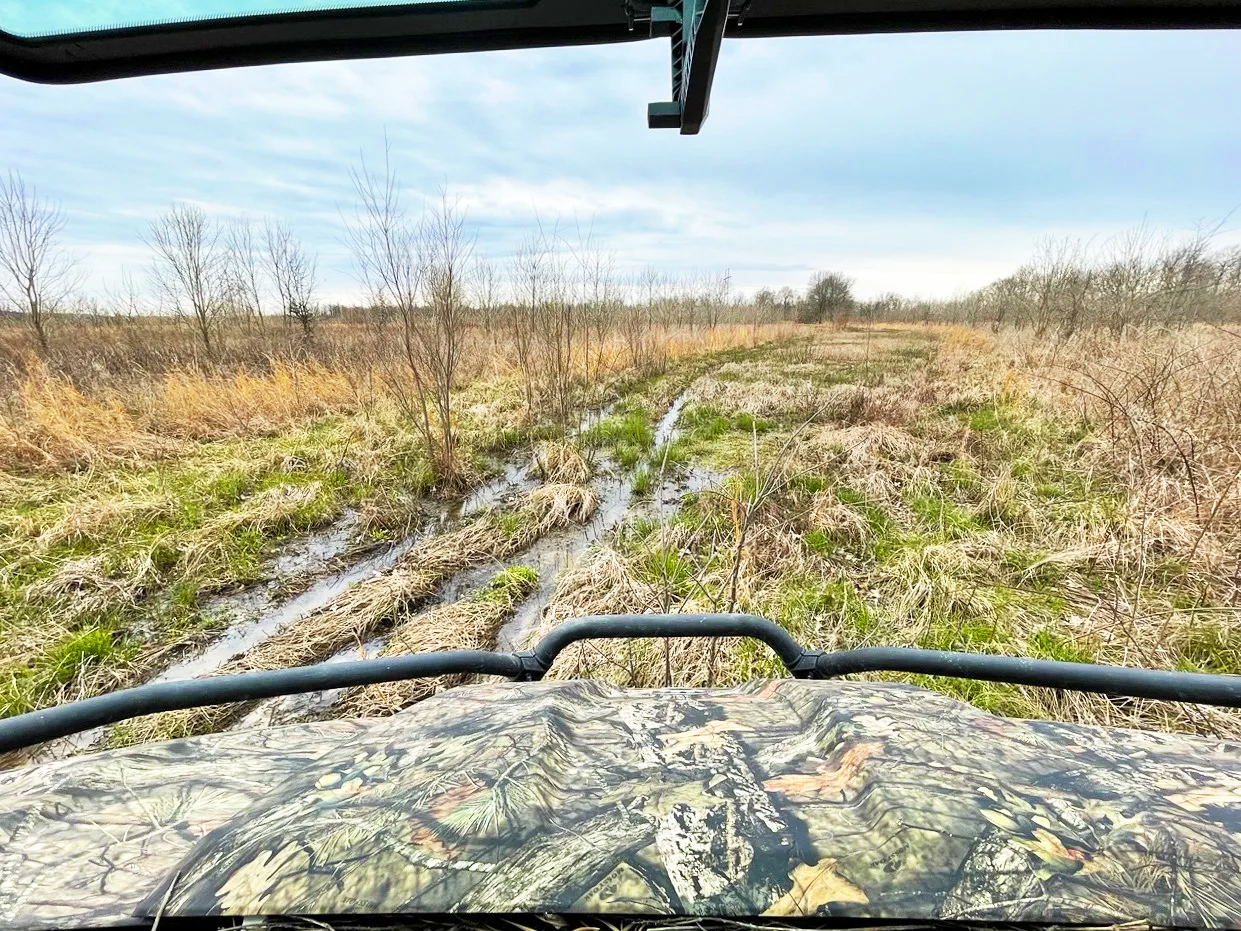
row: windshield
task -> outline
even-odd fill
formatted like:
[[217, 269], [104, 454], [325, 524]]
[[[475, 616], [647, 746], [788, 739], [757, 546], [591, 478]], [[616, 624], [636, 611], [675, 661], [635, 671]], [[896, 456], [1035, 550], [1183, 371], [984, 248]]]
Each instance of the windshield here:
[[[1232, 581], [1238, 532], [1241, 264], [1232, 168], [1241, 158], [1241, 59], [1233, 33], [1183, 32], [995, 33], [750, 40], [723, 45], [712, 117], [695, 139], [644, 129], [641, 105], [666, 93], [667, 43], [278, 66], [137, 79], [73, 89], [2, 82], [0, 461], [6, 716], [142, 683], [455, 646], [517, 650], [573, 616], [627, 612], [739, 611], [774, 619], [810, 649], [904, 646], [1211, 672], [1241, 672]], [[1231, 714], [935, 678], [926, 684], [1003, 715], [1234, 734]], [[632, 654], [620, 667], [612, 644], [590, 649], [570, 668], [636, 685], [734, 683], [784, 669], [725, 639], [709, 649]], [[91, 746], [352, 712], [354, 699], [333, 693], [173, 714], [91, 735]], [[360, 708], [395, 710], [423, 692], [368, 693]]]
[[[128, 846], [156, 818], [161, 868], [130, 881], [80, 880], [123, 917], [142, 903], [210, 914], [216, 899], [280, 909], [264, 878], [311, 861], [313, 903], [375, 902], [374, 876], [318, 869], [305, 851], [359, 870], [351, 832], [380, 808], [372, 849], [425, 871], [435, 904], [469, 886], [486, 905], [530, 882], [538, 907], [556, 903], [555, 871], [489, 870], [494, 851], [558, 849], [583, 872], [581, 889], [691, 913], [770, 908], [901, 919], [899, 889], [926, 908], [915, 917], [1039, 914], [1104, 926], [1155, 908], [1172, 924], [1234, 917], [1241, 719], [1241, 445], [1241, 53], [1236, 32], [1068, 30], [754, 38], [734, 7], [628, 8], [608, 2], [594, 25], [494, 14], [502, 40], [537, 45], [552, 27], [607, 44], [273, 64], [181, 73], [69, 86], [0, 79], [0, 717], [8, 721], [139, 686], [161, 686], [162, 703], [90, 718], [35, 746], [0, 741], [0, 841], [45, 829], [45, 851], [103, 844], [125, 870], [142, 858]], [[622, 615], [754, 615], [787, 635], [747, 641], [726, 625], [671, 638], [562, 641], [553, 663], [517, 657], [575, 618]], [[268, 9], [248, 5], [0, 3], [0, 24], [27, 34]], [[1219, 690], [1088, 688], [1074, 672], [1032, 679], [1007, 658], [1227, 677]], [[406, 676], [333, 677], [350, 663], [457, 650], [491, 655]], [[260, 797], [277, 819], [317, 805], [314, 843], [249, 815]], [[821, 653], [934, 651], [937, 666], [847, 662]], [[304, 667], [297, 690], [195, 683]], [[69, 60], [122, 41], [86, 38], [38, 44]], [[63, 760], [75, 806], [37, 764]], [[57, 884], [58, 863], [40, 861], [21, 877]], [[322, 36], [303, 43], [315, 56], [346, 53]], [[192, 798], [164, 776], [198, 771]], [[192, 865], [200, 885], [160, 885]], [[471, 19], [444, 46], [486, 33]], [[530, 16], [584, 7], [540, 0]], [[115, 823], [92, 812], [105, 796], [118, 805]], [[0, 902], [26, 902], [1, 875]], [[1222, 695], [1221, 706], [1168, 700]], [[424, 893], [391, 885], [392, 902]]]

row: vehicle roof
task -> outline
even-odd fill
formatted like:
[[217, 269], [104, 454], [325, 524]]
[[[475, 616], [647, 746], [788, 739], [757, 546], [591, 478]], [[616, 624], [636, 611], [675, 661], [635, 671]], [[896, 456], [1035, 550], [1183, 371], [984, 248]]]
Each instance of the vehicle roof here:
[[[0, 72], [30, 81], [73, 82], [253, 64], [623, 42], [670, 34], [666, 20], [651, 16], [651, 0], [426, 0], [418, 3], [346, 4], [344, 9], [306, 9], [205, 19], [190, 17], [119, 28], [47, 30], [48, 35], [22, 35], [25, 20], [5, 19], [0, 5]], [[1233, 27], [1241, 25], [1241, 0], [730, 0], [725, 38], [953, 30], [1032, 28], [1128, 28]], [[654, 6], [678, 10], [688, 0], [669, 0]], [[116, 21], [98, 20], [101, 27]]]

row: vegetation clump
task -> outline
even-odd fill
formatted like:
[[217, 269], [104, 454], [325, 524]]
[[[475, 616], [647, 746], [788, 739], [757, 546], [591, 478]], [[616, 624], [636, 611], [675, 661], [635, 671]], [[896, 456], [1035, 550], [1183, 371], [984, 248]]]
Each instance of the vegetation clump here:
[[[515, 566], [498, 572], [485, 587], [470, 597], [436, 607], [412, 616], [398, 624], [390, 634], [380, 656], [385, 657], [442, 650], [488, 650], [494, 648], [496, 635], [500, 627], [513, 613], [517, 606], [538, 587], [538, 574], [526, 566]], [[466, 674], [377, 684], [348, 691], [336, 709], [341, 716], [362, 717], [389, 715], [438, 692], [467, 682], [472, 678]]]

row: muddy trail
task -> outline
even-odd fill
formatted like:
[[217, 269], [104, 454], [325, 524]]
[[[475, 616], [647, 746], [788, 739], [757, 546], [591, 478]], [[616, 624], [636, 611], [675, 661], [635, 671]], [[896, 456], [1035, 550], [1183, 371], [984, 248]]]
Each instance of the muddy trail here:
[[[604, 455], [594, 460], [594, 474], [589, 483], [599, 502], [591, 518], [584, 523], [551, 531], [505, 559], [466, 568], [443, 581], [431, 603], [423, 606], [422, 611], [476, 597], [499, 572], [516, 567], [529, 567], [537, 573], [538, 587], [518, 605], [513, 615], [497, 630], [492, 648], [507, 651], [522, 648], [550, 602], [560, 578], [594, 544], [607, 540], [626, 519], [661, 516], [677, 509], [684, 495], [704, 489], [720, 478], [707, 470], [683, 469], [658, 481], [648, 497], [638, 498], [635, 493], [636, 470], [623, 468]], [[282, 697], [262, 702], [237, 722], [235, 728], [270, 726], [331, 717], [345, 690], [334, 690]], [[654, 426], [654, 450], [678, 438], [678, 420], [689, 398], [688, 392], [681, 393]], [[499, 505], [509, 500], [530, 484], [529, 470], [511, 462], [503, 490], [493, 489], [492, 496], [480, 498], [478, 507]], [[376, 657], [388, 645], [388, 634], [338, 652], [326, 662], [339, 662]], [[583, 428], [601, 422], [611, 409], [593, 412], [582, 420]], [[367, 570], [353, 566], [348, 573], [355, 580]], [[528, 451], [521, 462], [529, 462]]]
[[[289, 542], [269, 561], [266, 581], [235, 592], [216, 595], [204, 607], [206, 614], [219, 620], [223, 630], [202, 647], [180, 657], [146, 681], [171, 682], [228, 672], [229, 663], [332, 606], [351, 589], [397, 567], [416, 546], [496, 509], [509, 507], [541, 484], [528, 447], [497, 466], [494, 476], [462, 498], [448, 502], [425, 501], [417, 530], [399, 541], [380, 545], [359, 543], [359, 516], [348, 511], [326, 528]], [[523, 646], [553, 596], [561, 574], [572, 567], [591, 545], [608, 539], [626, 519], [661, 516], [676, 509], [685, 494], [704, 489], [719, 478], [708, 471], [682, 468], [667, 476], [653, 463], [660, 475], [648, 495], [635, 495], [636, 469], [622, 467], [605, 454], [595, 454], [588, 484], [598, 503], [587, 521], [553, 529], [505, 558], [474, 565], [449, 575], [431, 597], [414, 608], [414, 614], [477, 597], [500, 571], [513, 567], [528, 567], [537, 573], [537, 585], [496, 632], [491, 648], [508, 651]], [[343, 692], [336, 690], [268, 700], [257, 704], [231, 722], [229, 728], [267, 726], [335, 716]], [[45, 745], [28, 759], [39, 762], [99, 749], [109, 743], [110, 731], [100, 728]], [[652, 450], [677, 439], [679, 419], [690, 393], [679, 394], [654, 426]], [[390, 631], [347, 646], [322, 661], [330, 663], [376, 657], [387, 647]], [[614, 403], [584, 413], [575, 433], [578, 438], [613, 414]]]
[[[505, 463], [501, 473], [456, 501], [427, 504], [428, 512], [417, 531], [396, 542], [380, 547], [358, 547], [356, 537], [357, 515], [350, 513], [325, 530], [300, 539], [273, 560], [274, 577], [262, 585], [214, 598], [207, 607], [208, 613], [230, 621], [225, 632], [209, 643], [205, 649], [170, 666], [150, 681], [172, 681], [210, 675], [233, 657], [253, 647], [290, 625], [330, 604], [352, 586], [396, 565], [416, 544], [445, 529], [496, 506], [537, 485], [522, 464], [512, 461]], [[286, 590], [301, 583], [303, 590], [289, 597]]]

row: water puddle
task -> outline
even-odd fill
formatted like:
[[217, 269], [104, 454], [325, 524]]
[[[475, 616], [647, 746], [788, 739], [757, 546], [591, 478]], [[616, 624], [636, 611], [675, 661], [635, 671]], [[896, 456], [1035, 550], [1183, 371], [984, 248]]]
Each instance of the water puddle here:
[[[157, 682], [172, 681], [208, 675], [237, 655], [251, 648], [288, 625], [323, 607], [340, 595], [353, 584], [390, 567], [406, 553], [422, 535], [418, 533], [383, 551], [365, 558], [343, 570], [328, 575], [316, 581], [302, 593], [280, 604], [270, 605], [273, 599], [269, 593], [260, 591], [253, 594], [260, 607], [249, 612], [199, 654], [169, 667], [151, 681]], [[265, 597], [268, 604], [260, 604]], [[236, 600], [230, 606], [236, 608]]]
[[592, 428], [611, 416], [620, 401], [613, 401], [599, 407], [587, 410], [581, 415], [577, 429], [578, 435]]
[[358, 512], [350, 510], [325, 530], [293, 541], [276, 556], [271, 565], [271, 573], [276, 579], [296, 577], [316, 572], [348, 552], [354, 542], [358, 524]]
[[[311, 576], [355, 551], [358, 514], [349, 512], [325, 530], [290, 542], [271, 563], [271, 582], [213, 599], [204, 607], [210, 613], [235, 619], [228, 629], [201, 652], [165, 669], [149, 682], [166, 682], [206, 676], [287, 626], [328, 605], [352, 585], [392, 567], [420, 540], [447, 525], [500, 505], [539, 484], [530, 471], [527, 451], [505, 462], [500, 473], [458, 501], [436, 504], [418, 533], [314, 580], [302, 593], [282, 601], [282, 593], [292, 581]], [[541, 585], [497, 634], [497, 650], [520, 649], [553, 596], [561, 572], [571, 567], [590, 546], [607, 538], [629, 516], [660, 516], [678, 509], [683, 496], [710, 486], [721, 476], [699, 469], [679, 470], [676, 476], [661, 480], [650, 499], [635, 502], [632, 473], [604, 460], [592, 485], [600, 501], [593, 518], [584, 525], [552, 532], [509, 559], [463, 571], [443, 583], [437, 600], [450, 604], [481, 589], [499, 570], [521, 564], [537, 570]], [[264, 727], [326, 716], [344, 690], [329, 690], [271, 699], [260, 703], [233, 726], [237, 728]], [[51, 743], [38, 751], [35, 760], [57, 759], [95, 748], [105, 735], [105, 729], [97, 729]], [[678, 396], [656, 425], [654, 435], [656, 448], [677, 438], [677, 422], [688, 399], [688, 392]], [[343, 650], [325, 662], [341, 662], [378, 656], [386, 641], [380, 638]], [[584, 413], [578, 428], [581, 432], [609, 417], [617, 404], [613, 403]]]
[[[437, 505], [419, 531], [398, 543], [317, 579], [297, 596], [279, 602], [281, 582], [299, 573], [308, 573], [348, 553], [357, 515], [350, 515], [321, 534], [312, 535], [277, 558], [276, 578], [263, 586], [216, 599], [207, 610], [233, 615], [235, 622], [200, 653], [168, 667], [151, 681], [168, 682], [210, 675], [233, 658], [333, 601], [352, 585], [391, 567], [421, 539], [447, 525], [501, 504], [521, 492], [537, 486], [524, 453], [506, 462], [501, 473], [458, 501]], [[560, 573], [574, 564], [587, 548], [611, 534], [627, 515], [678, 507], [682, 495], [710, 484], [714, 476], [695, 472], [661, 483], [653, 499], [634, 506], [633, 472], [620, 472], [604, 461], [593, 484], [600, 501], [593, 518], [584, 525], [552, 532], [509, 560], [468, 569], [444, 582], [437, 599], [443, 604], [466, 597], [485, 586], [495, 573], [508, 566], [527, 565], [539, 572], [540, 588], [501, 629], [496, 646], [504, 651], [520, 647], [553, 595]], [[265, 726], [319, 716], [339, 698], [339, 690], [286, 697], [262, 702], [235, 726], [239, 727]], [[675, 439], [677, 421], [688, 396], [679, 396], [657, 424], [653, 435], [659, 445]], [[341, 652], [326, 662], [338, 662], [377, 655], [385, 641], [379, 639]], [[582, 429], [607, 417], [614, 404], [584, 414]]]
[[[648, 512], [648, 502], [634, 503], [634, 474], [631, 470], [617, 476], [614, 472], [600, 476], [593, 485], [600, 500], [595, 515], [585, 525], [556, 532], [542, 538], [508, 564], [529, 565], [539, 573], [540, 587], [498, 632], [496, 648], [504, 652], [524, 648], [531, 632], [535, 629], [555, 590], [560, 574], [572, 566], [589, 547], [611, 535], [625, 518], [643, 516]], [[710, 484], [713, 479], [710, 474], [690, 470], [686, 478], [674, 483], [662, 480], [653, 497], [654, 503], [671, 509], [679, 506], [681, 496]], [[657, 424], [654, 433], [656, 449], [676, 438], [678, 419], [689, 397], [686, 391], [676, 398]]]
[[171, 666], [151, 680], [159, 683], [209, 675], [235, 656], [250, 649], [287, 626], [326, 606], [352, 585], [393, 566], [414, 544], [449, 524], [476, 515], [537, 484], [527, 473], [525, 458], [515, 458], [505, 464], [500, 474], [457, 501], [435, 503], [421, 529], [395, 544], [315, 580], [302, 593], [282, 601], [281, 589], [290, 579], [320, 572], [324, 565], [347, 554], [353, 543], [358, 516], [353, 512], [323, 533], [309, 536], [280, 555], [274, 563], [274, 577], [265, 584], [214, 599], [204, 607], [210, 615], [233, 618], [227, 630], [200, 653]]
[[681, 411], [688, 402], [690, 393], [686, 391], [680, 394], [672, 403], [667, 411], [658, 423], [654, 432], [654, 447], [657, 451], [662, 445], [674, 439], [676, 435]]
[[511, 459], [503, 465], [502, 473], [480, 486], [458, 501], [450, 503], [443, 507], [437, 515], [441, 525], [467, 518], [504, 503], [509, 498], [537, 487], [539, 481], [529, 473], [529, 456], [521, 455]]

